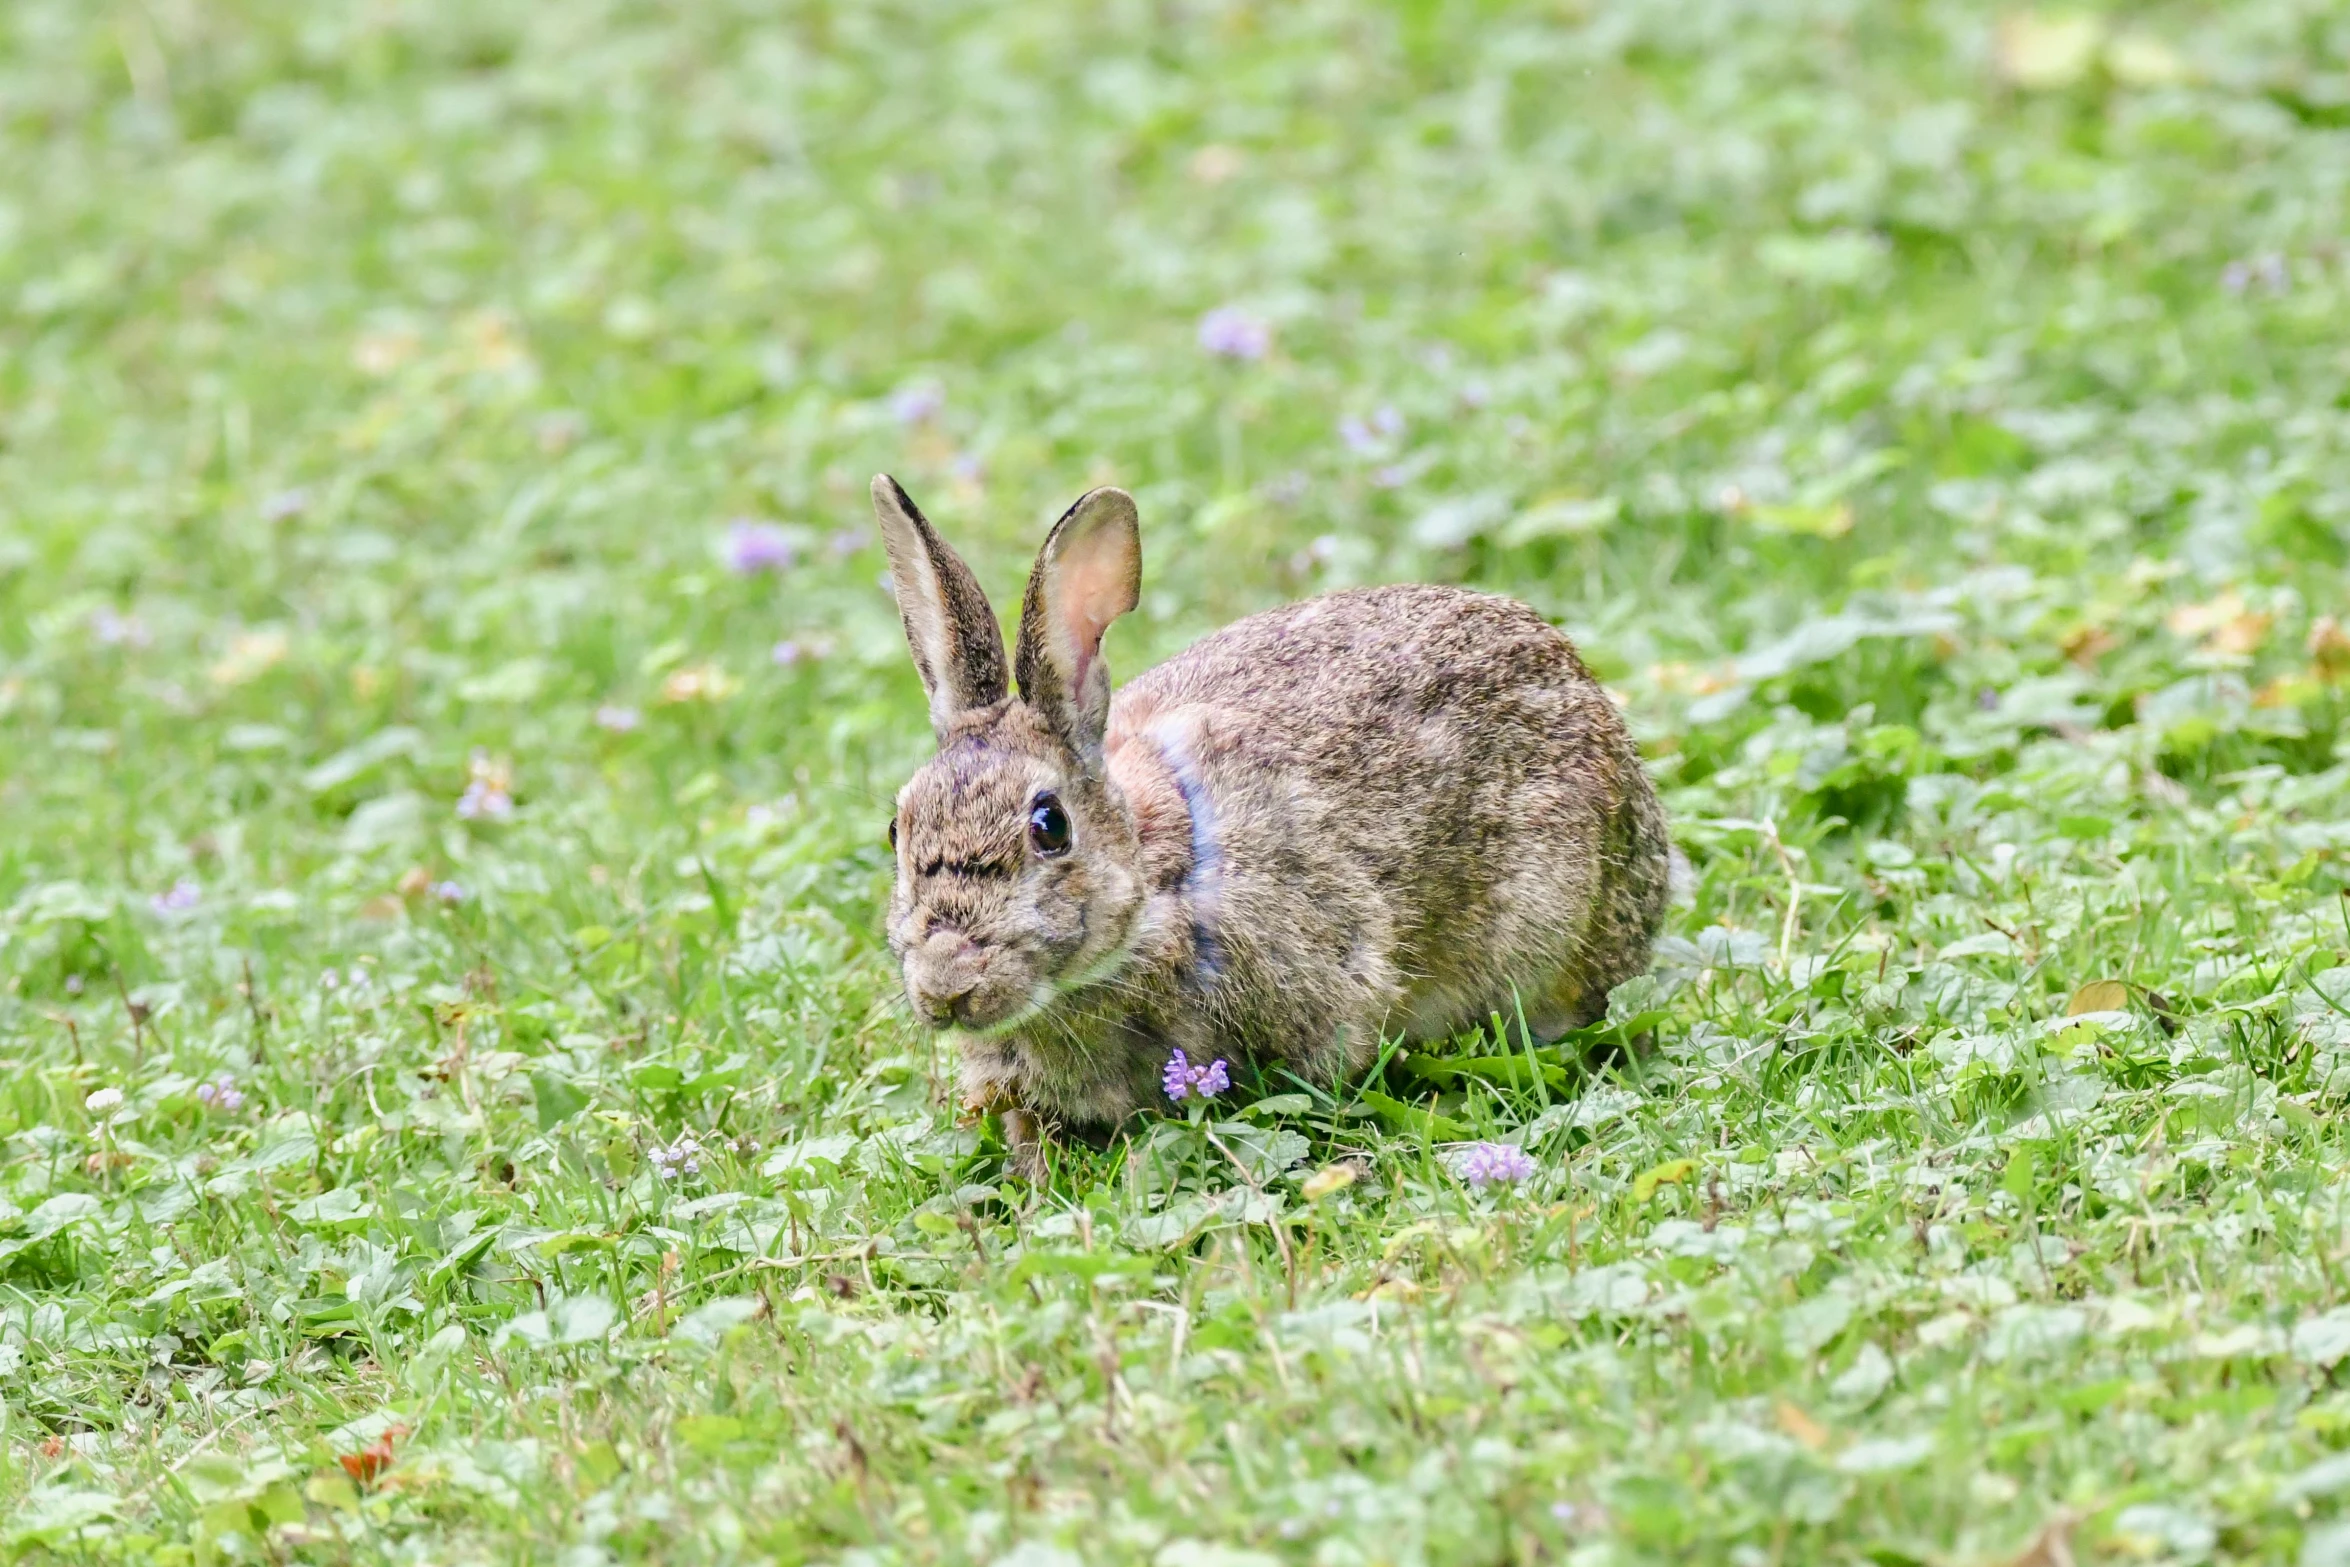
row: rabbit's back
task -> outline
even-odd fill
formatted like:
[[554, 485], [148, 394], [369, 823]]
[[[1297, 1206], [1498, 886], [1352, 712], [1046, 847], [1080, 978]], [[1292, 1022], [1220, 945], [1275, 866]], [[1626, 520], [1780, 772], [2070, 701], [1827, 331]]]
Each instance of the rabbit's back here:
[[1112, 706], [1113, 747], [1139, 737], [1169, 757], [1207, 820], [1198, 831], [1218, 942], [1234, 959], [1215, 1001], [1242, 1044], [1275, 1045], [1264, 1036], [1341, 1020], [1358, 1065], [1367, 1029], [1441, 1035], [1520, 1004], [1539, 1031], [1556, 1032], [1598, 1012], [1609, 987], [1643, 968], [1666, 897], [1668, 852], [1661, 813], [1620, 716], [1566, 639], [1524, 604], [1440, 585], [1400, 585], [1339, 592], [1242, 619], [1128, 683]]

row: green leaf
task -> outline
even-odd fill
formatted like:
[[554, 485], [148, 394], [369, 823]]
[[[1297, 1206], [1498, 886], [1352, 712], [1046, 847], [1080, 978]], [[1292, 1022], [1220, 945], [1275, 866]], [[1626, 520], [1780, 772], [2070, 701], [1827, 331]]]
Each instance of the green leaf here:
[[120, 1518], [120, 1502], [110, 1493], [69, 1486], [52, 1486], [36, 1490], [17, 1504], [0, 1539], [14, 1547], [63, 1546], [91, 1526]]
[[2006, 1162], [2001, 1181], [2001, 1188], [2029, 1209], [2037, 1187], [2037, 1160], [2030, 1146], [2019, 1145], [2012, 1150]]
[[541, 1068], [529, 1074], [537, 1123], [542, 1132], [548, 1131], [577, 1114], [591, 1103], [590, 1096], [561, 1075], [547, 1068]]
[[1698, 1171], [1698, 1162], [1693, 1158], [1684, 1157], [1663, 1162], [1646, 1169], [1636, 1176], [1630, 1191], [1635, 1202], [1644, 1203], [1650, 1200], [1661, 1185], [1677, 1185], [1689, 1182]]
[[1146, 1276], [1153, 1270], [1149, 1259], [1129, 1253], [1105, 1250], [1091, 1252], [1033, 1251], [1023, 1254], [1013, 1268], [1011, 1278], [1016, 1283], [1033, 1277], [1058, 1275], [1090, 1280], [1107, 1276]]
[[355, 1228], [364, 1226], [374, 1215], [375, 1207], [360, 1191], [349, 1188], [336, 1188], [296, 1203], [287, 1210], [289, 1218], [298, 1223], [325, 1228]]
[[[1406, 1069], [1421, 1079], [1448, 1089], [1464, 1078], [1515, 1088], [1531, 1087], [1535, 1079], [1534, 1066], [1522, 1055], [1471, 1057], [1438, 1057], [1416, 1052], [1406, 1060]], [[1541, 1063], [1541, 1076], [1550, 1086], [1563, 1090], [1570, 1088], [1573, 1079], [1564, 1068], [1546, 1063]]]
[[613, 1443], [607, 1440], [594, 1440], [585, 1444], [574, 1457], [574, 1465], [590, 1485], [601, 1488], [609, 1485], [625, 1471], [625, 1465]]
[[707, 1456], [715, 1456], [731, 1444], [743, 1438], [746, 1429], [741, 1419], [717, 1414], [700, 1414], [681, 1417], [674, 1424], [673, 1431], [677, 1438], [693, 1449]]
[[1393, 1130], [1431, 1142], [1456, 1142], [1469, 1140], [1471, 1135], [1466, 1126], [1433, 1110], [1411, 1106], [1386, 1095], [1367, 1089], [1358, 1094], [1359, 1102], [1372, 1109], [1382, 1122]]

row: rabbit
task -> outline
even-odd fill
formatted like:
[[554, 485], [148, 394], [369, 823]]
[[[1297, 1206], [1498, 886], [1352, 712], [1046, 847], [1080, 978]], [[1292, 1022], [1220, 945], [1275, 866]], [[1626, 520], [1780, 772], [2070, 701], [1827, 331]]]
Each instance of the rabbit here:
[[892, 478], [871, 485], [897, 603], [927, 698], [938, 751], [899, 792], [888, 834], [896, 861], [886, 934], [916, 1018], [961, 1033], [960, 1096], [969, 1114], [996, 1114], [1016, 1154], [1054, 1132], [1103, 1137], [1162, 1097], [1176, 1052], [1195, 1070], [1222, 1059], [1330, 1086], [1371, 1066], [1384, 1038], [1437, 1039], [1522, 1011], [1536, 1037], [1552, 1038], [1603, 1014], [1610, 987], [1644, 970], [1668, 898], [1670, 845], [1662, 809], [1622, 719], [1567, 638], [1521, 602], [1453, 586], [1399, 585], [1344, 590], [1246, 617], [1133, 679], [1114, 695], [1100, 649], [1108, 625], [1137, 605], [1141, 566], [1137, 506], [1123, 490], [1099, 487], [1082, 496], [1049, 531], [1028, 581], [1009, 672], [999, 624], [972, 573]]

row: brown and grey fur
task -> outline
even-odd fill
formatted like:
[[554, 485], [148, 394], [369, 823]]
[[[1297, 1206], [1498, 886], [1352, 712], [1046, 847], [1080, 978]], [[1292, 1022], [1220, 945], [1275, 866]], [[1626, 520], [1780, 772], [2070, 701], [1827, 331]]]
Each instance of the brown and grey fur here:
[[[1668, 840], [1660, 807], [1620, 716], [1565, 637], [1519, 602], [1454, 587], [1407, 585], [1344, 591], [1245, 618], [1111, 693], [1098, 650], [1103, 629], [1135, 602], [1141, 562], [1133, 502], [1120, 490], [1089, 492], [1048, 536], [1026, 595], [1014, 663], [1021, 695], [1008, 694], [1000, 634], [972, 575], [886, 475], [873, 488], [909, 637], [929, 691], [940, 751], [900, 792], [895, 820], [898, 876], [887, 928], [916, 1014], [936, 1026], [962, 1025], [964, 1104], [1004, 1114], [1015, 1142], [1033, 1137], [1036, 1121], [1101, 1130], [1158, 1101], [1169, 1052], [1276, 1065], [1323, 1084], [1366, 1068], [1384, 1036], [1442, 1037], [1521, 1007], [1538, 1035], [1558, 1034], [1599, 1014], [1613, 985], [1643, 970], [1668, 896]], [[1040, 790], [1056, 792], [1073, 827], [1071, 850], [1048, 858], [1031, 849], [1027, 815]]]

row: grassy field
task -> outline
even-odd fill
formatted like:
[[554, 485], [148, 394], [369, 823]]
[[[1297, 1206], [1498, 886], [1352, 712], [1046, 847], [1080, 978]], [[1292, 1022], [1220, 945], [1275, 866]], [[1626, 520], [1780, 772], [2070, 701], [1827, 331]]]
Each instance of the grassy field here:
[[[2313, 0], [2030, 14], [1925, 0], [659, 5], [620, 0], [11, 0], [0, 42], [0, 1560], [207, 1562], [815, 1561], [1057, 1564], [2350, 1562], [2350, 1137], [2350, 605], [2350, 10]], [[1032, 1190], [946, 1102], [952, 1047], [908, 1027], [880, 937], [886, 801], [929, 742], [863, 491], [894, 471], [1009, 603], [1045, 522], [1091, 482], [1139, 496], [1147, 583], [1108, 655], [1127, 674], [1238, 614], [1337, 584], [1418, 577], [1509, 590], [1569, 628], [1633, 717], [1693, 871], [1651, 978], [1618, 993], [1613, 1031], [1651, 1044], [1598, 1069], [1465, 1039], [1340, 1093], [1184, 1106]], [[1531, 1180], [1467, 1184], [1457, 1144], [1520, 1145]]]

